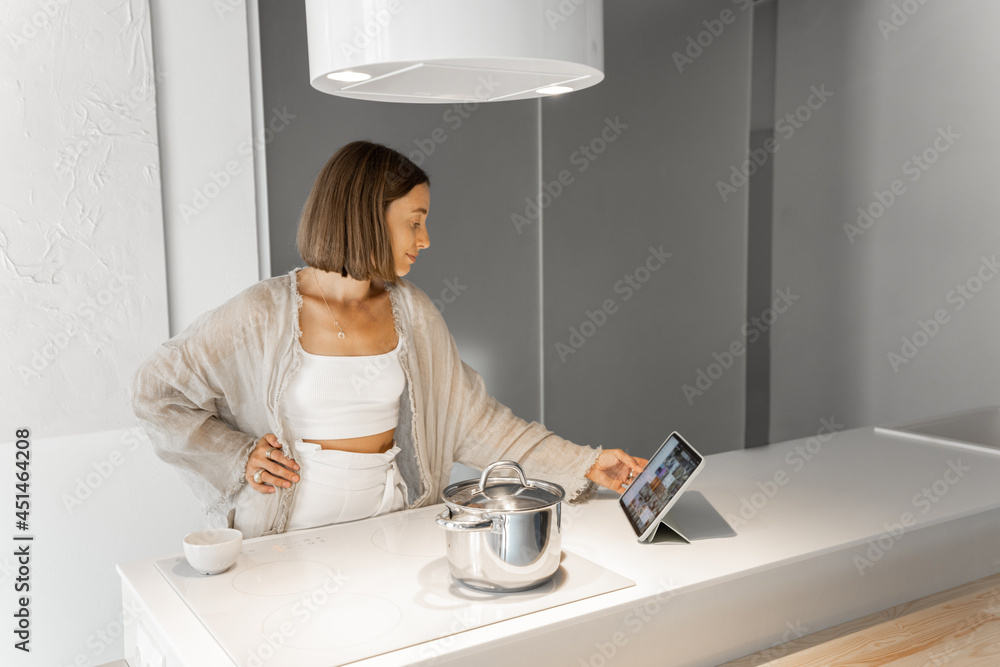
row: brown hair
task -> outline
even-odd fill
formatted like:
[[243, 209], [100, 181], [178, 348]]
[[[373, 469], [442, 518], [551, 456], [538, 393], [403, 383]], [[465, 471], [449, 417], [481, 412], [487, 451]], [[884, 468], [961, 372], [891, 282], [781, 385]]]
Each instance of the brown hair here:
[[428, 175], [404, 155], [383, 145], [365, 141], [354, 141], [342, 147], [328, 160], [319, 173], [303, 208], [296, 239], [299, 253], [307, 265], [325, 271], [335, 271], [358, 280], [378, 279], [393, 282], [397, 279], [389, 232], [385, 215], [390, 204], [406, 195], [417, 185], [430, 183]]

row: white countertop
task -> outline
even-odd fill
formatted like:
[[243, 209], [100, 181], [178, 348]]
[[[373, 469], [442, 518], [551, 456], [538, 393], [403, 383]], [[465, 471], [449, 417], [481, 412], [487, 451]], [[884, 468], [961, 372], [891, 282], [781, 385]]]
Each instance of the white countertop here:
[[[599, 665], [631, 658], [648, 660], [670, 654], [670, 665], [713, 665], [834, 624], [1000, 571], [1000, 453], [974, 451], [878, 433], [869, 427], [713, 456], [677, 506], [682, 515], [712, 506], [726, 519], [706, 517], [693, 525], [693, 544], [638, 544], [611, 491], [582, 506], [563, 505], [563, 548], [634, 581], [634, 586], [487, 625], [355, 663], [369, 667], [418, 663], [455, 664], [473, 658], [478, 665], [505, 664], [522, 659], [534, 664]], [[230, 664], [218, 644], [152, 564], [158, 557], [119, 565], [127, 605], [133, 596], [145, 606], [142, 621], [189, 664]], [[334, 539], [343, 526], [330, 526], [319, 533]]]

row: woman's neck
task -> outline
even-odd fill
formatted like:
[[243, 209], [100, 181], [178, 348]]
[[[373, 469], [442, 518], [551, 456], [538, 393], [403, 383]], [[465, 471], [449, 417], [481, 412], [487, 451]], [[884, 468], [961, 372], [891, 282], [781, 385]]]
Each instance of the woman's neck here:
[[357, 280], [350, 277], [345, 277], [336, 272], [327, 272], [310, 267], [305, 272], [313, 275], [306, 276], [306, 283], [311, 286], [313, 290], [319, 292], [316, 296], [322, 296], [330, 303], [336, 303], [346, 305], [359, 303], [369, 295], [373, 284], [370, 280]]

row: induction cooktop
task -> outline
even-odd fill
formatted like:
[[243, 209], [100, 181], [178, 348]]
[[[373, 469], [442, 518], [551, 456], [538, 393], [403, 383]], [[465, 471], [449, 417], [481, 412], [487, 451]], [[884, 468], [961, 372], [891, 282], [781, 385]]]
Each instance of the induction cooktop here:
[[451, 579], [445, 554], [445, 534], [434, 521], [443, 504], [343, 524], [247, 540], [235, 565], [218, 575], [202, 575], [191, 568], [182, 555], [155, 561], [156, 567], [237, 665], [249, 667], [288, 665], [314, 667], [342, 665], [422, 643], [421, 660], [443, 653], [450, 635], [635, 585], [633, 581], [564, 549], [560, 567], [553, 579], [537, 588], [515, 593], [489, 593], [472, 590]]

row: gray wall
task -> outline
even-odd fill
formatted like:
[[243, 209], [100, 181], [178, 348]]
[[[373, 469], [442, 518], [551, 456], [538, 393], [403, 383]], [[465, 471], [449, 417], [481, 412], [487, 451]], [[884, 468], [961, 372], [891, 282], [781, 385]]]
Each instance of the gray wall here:
[[[566, 168], [575, 180], [544, 212], [545, 408], [548, 426], [573, 440], [651, 454], [673, 428], [681, 431], [700, 451], [715, 452], [744, 446], [744, 360], [741, 355], [701, 396], [684, 397], [683, 385], [695, 386], [698, 369], [705, 369], [739, 337], [746, 310], [746, 187], [723, 202], [715, 184], [746, 156], [749, 127], [750, 12], [740, 12], [702, 54], [678, 71], [672, 57], [724, 10], [736, 6], [728, 0], [666, 3], [651, 1], [605, 4], [606, 78], [599, 86], [543, 103], [542, 151], [544, 180], [551, 182]], [[629, 125], [584, 171], [576, 151], [600, 137], [607, 118]], [[590, 312], [600, 310], [606, 299], [615, 302], [606, 322], [572, 355], [556, 344], [572, 345], [571, 326], [582, 332]], [[652, 246], [674, 254], [630, 297], [622, 277], [642, 269]]]
[[[781, 440], [816, 432], [820, 417], [833, 415], [847, 427], [914, 418], [1000, 401], [1000, 385], [996, 378], [1000, 352], [992, 334], [1000, 328], [1000, 279], [977, 284], [983, 255], [991, 259], [1000, 244], [1000, 205], [996, 197], [996, 158], [1000, 153], [1000, 96], [995, 85], [1000, 58], [995, 26], [1000, 25], [1000, 4], [983, 0], [919, 4], [915, 14], [893, 14], [894, 0], [800, 1], [779, 3], [776, 112], [779, 117], [803, 103], [811, 85], [825, 85], [834, 95], [775, 155], [774, 284], [799, 292], [801, 300], [775, 324], [772, 337], [772, 439]], [[850, 238], [844, 224], [857, 224], [859, 207], [869, 208], [897, 180], [902, 193], [868, 228]], [[940, 128], [959, 135], [926, 171], [913, 170], [912, 157], [932, 148]], [[968, 302], [954, 290], [970, 281], [981, 290]], [[925, 343], [903, 356], [903, 337], [913, 341]], [[946, 324], [926, 325], [938, 311]], [[921, 321], [936, 334], [928, 337], [921, 330]], [[904, 359], [893, 368], [890, 352]], [[995, 269], [982, 269], [991, 279]]]
[[508, 213], [527, 197], [534, 197], [537, 187], [537, 102], [533, 100], [466, 106], [381, 103], [345, 99], [318, 92], [309, 85], [304, 4], [264, 0], [259, 2], [264, 108], [285, 107], [297, 117], [267, 145], [267, 171], [272, 274], [279, 275], [302, 263], [294, 243], [300, 211], [319, 169], [340, 146], [361, 138], [388, 145], [412, 157], [431, 177], [431, 205], [427, 222], [430, 244], [407, 277], [435, 299], [457, 282], [459, 295], [442, 309], [463, 358], [482, 374], [490, 392], [520, 416], [531, 421], [539, 419], [537, 234], [513, 235]]
[[[673, 428], [681, 431], [706, 453], [743, 447], [744, 365], [742, 356], [691, 405], [681, 390], [739, 337], [746, 310], [746, 188], [722, 201], [715, 184], [745, 157], [749, 127], [750, 16], [728, 0], [605, 4], [605, 82], [559, 99], [483, 104], [456, 128], [451, 105], [399, 105], [347, 100], [315, 92], [308, 84], [304, 12], [299, 3], [260, 2], [264, 108], [287, 107], [297, 118], [266, 147], [273, 274], [301, 263], [293, 244], [298, 215], [318, 168], [340, 145], [364, 137], [410, 153], [439, 127], [448, 135], [423, 162], [432, 179], [432, 201], [428, 224], [431, 246], [408, 277], [434, 298], [455, 278], [466, 288], [443, 312], [464, 359], [482, 373], [492, 393], [523, 418], [541, 420], [555, 432], [579, 443], [617, 447], [648, 456]], [[609, 298], [619, 307], [584, 345], [563, 364], [555, 347]], [[681, 73], [672, 57], [725, 9], [733, 10], [733, 22]], [[614, 289], [616, 282], [645, 263], [650, 245], [674, 254], [629, 301]], [[543, 210], [541, 222], [525, 202], [538, 198], [540, 182], [550, 182], [566, 169], [573, 179]], [[608, 118], [627, 125], [592, 163], [574, 152], [599, 137]]]

